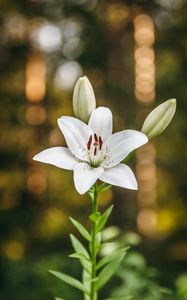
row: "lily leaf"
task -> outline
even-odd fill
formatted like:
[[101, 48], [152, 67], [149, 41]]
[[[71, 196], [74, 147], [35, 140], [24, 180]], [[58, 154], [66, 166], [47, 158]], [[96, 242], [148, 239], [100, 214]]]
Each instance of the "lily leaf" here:
[[111, 188], [112, 186], [112, 185], [105, 183], [101, 184], [98, 188], [98, 192], [103, 192]]
[[[86, 270], [83, 270], [82, 278], [83, 282], [84, 285], [87, 290], [90, 290], [91, 276]], [[84, 300], [90, 300], [90, 298], [85, 292], [84, 296]]]
[[121, 249], [117, 250], [111, 254], [106, 256], [100, 260], [96, 267], [97, 269], [98, 270], [104, 266], [105, 265], [112, 262], [113, 261], [115, 261], [115, 259], [122, 256], [122, 260], [123, 259], [127, 252], [129, 248], [130, 247], [128, 247]]
[[95, 193], [95, 190], [96, 186], [94, 186], [96, 185], [92, 186], [88, 192], [87, 192], [93, 202], [94, 199]]
[[98, 220], [97, 231], [101, 231], [104, 227], [112, 211], [113, 207], [113, 205], [112, 205], [103, 213], [105, 214], [101, 215], [99, 222]]
[[75, 252], [84, 254], [85, 256], [89, 258], [89, 255], [87, 250], [86, 249], [78, 239], [72, 234], [70, 234], [70, 237], [72, 245], [75, 251]]
[[70, 237], [72, 245], [76, 253], [81, 254], [87, 258], [88, 259], [82, 258], [84, 257], [80, 258], [80, 261], [84, 269], [85, 269], [89, 272], [91, 272], [91, 263], [89, 261], [90, 257], [88, 251], [86, 249], [78, 239], [72, 234], [70, 234]]
[[63, 273], [51, 270], [49, 270], [50, 273], [64, 282], [70, 285], [75, 287], [76, 288], [89, 295], [89, 292], [88, 291], [81, 282], [74, 278]]
[[104, 267], [100, 273], [98, 277], [98, 281], [96, 285], [96, 289], [98, 290], [101, 289], [112, 276], [117, 270], [119, 266], [125, 255], [125, 253], [122, 253], [124, 254], [117, 257], [111, 262]]
[[68, 256], [72, 258], [84, 259], [88, 261], [90, 261], [90, 259], [88, 257], [81, 253], [76, 253], [78, 252], [71, 254]]
[[131, 296], [122, 296], [124, 297], [121, 296], [119, 297], [112, 297], [104, 299], [105, 300], [131, 300], [134, 298]]
[[91, 238], [91, 237], [87, 230], [84, 226], [74, 219], [70, 217], [70, 219], [73, 224], [84, 238], [90, 242]]
[[131, 152], [127, 155], [127, 157], [121, 162], [125, 164], [135, 155], [135, 151], [133, 151]]

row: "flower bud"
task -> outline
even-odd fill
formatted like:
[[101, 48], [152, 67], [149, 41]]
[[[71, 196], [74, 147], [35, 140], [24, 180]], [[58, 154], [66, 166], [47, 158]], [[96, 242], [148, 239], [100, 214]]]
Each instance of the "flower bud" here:
[[176, 109], [176, 99], [169, 99], [155, 108], [147, 117], [144, 122], [141, 131], [145, 134], [146, 134], [149, 139], [150, 139], [161, 134], [164, 131], [171, 121], [175, 113]]
[[87, 123], [92, 112], [96, 107], [96, 102], [94, 92], [92, 86], [90, 82], [86, 76], [79, 78], [74, 88], [73, 95], [73, 108], [75, 116], [81, 120]]

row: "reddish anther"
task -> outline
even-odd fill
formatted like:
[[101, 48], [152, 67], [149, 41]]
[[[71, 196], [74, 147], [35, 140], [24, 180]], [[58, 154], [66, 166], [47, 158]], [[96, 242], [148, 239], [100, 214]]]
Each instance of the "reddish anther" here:
[[90, 135], [87, 145], [87, 149], [90, 150], [92, 142], [92, 135]]
[[101, 136], [99, 136], [99, 150], [101, 150], [103, 143], [102, 138], [101, 140]]
[[96, 144], [98, 142], [98, 138], [96, 134], [97, 133], [94, 133], [94, 137]]
[[97, 152], [97, 148], [95, 146], [94, 152], [94, 156], [96, 156]]

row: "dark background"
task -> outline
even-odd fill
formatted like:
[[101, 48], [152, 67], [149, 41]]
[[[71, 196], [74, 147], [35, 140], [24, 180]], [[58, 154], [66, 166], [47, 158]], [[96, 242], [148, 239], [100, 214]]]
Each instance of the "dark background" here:
[[[170, 98], [176, 98], [178, 105], [176, 115], [165, 133], [139, 152], [129, 165], [137, 172], [140, 188], [138, 193], [114, 187], [101, 195], [100, 204], [101, 211], [113, 202], [115, 207], [109, 223], [120, 228], [123, 242], [132, 244], [132, 257], [121, 270], [122, 276], [127, 272], [124, 282], [116, 279], [109, 284], [111, 291], [119, 285], [123, 290], [136, 291], [145, 299], [156, 299], [161, 300], [161, 296], [150, 296], [148, 289], [152, 286], [154, 292], [160, 286], [164, 286], [172, 290], [172, 295], [162, 299], [175, 299], [177, 293], [185, 297], [187, 282], [185, 275], [187, 264], [187, 183], [187, 101], [187, 4], [185, 0], [128, 1], [65, 0], [18, 0], [12, 1], [0, 0], [0, 167], [0, 298], [10, 300], [28, 299], [45, 300], [52, 299], [57, 295], [73, 300], [81, 299], [76, 291], [52, 277], [46, 270], [55, 268], [79, 277], [80, 273], [79, 264], [66, 257], [72, 251], [68, 235], [74, 230], [69, 221], [70, 215], [89, 227], [87, 217], [91, 208], [90, 201], [87, 196], [80, 196], [74, 189], [71, 172], [33, 162], [32, 158], [34, 154], [48, 147], [66, 144], [55, 122], [60, 115], [72, 115], [72, 89], [77, 79], [84, 74], [88, 76], [94, 88], [98, 105], [110, 106], [114, 115], [114, 131], [126, 128], [140, 129], [146, 115], [158, 104]], [[152, 62], [152, 71], [156, 70], [156, 84], [152, 83], [152, 96], [145, 93], [139, 97], [136, 92], [135, 50], [138, 46], [135, 41], [134, 34], [136, 17], [143, 14], [148, 16], [148, 30], [152, 21], [155, 42], [148, 46], [155, 52], [155, 58]], [[142, 288], [143, 276], [147, 278]], [[108, 289], [103, 293], [109, 297]]]

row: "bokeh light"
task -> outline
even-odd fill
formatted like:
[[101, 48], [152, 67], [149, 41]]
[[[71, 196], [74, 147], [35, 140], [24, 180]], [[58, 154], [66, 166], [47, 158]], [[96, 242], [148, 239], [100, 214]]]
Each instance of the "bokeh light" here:
[[46, 73], [45, 62], [42, 56], [31, 56], [28, 61], [26, 68], [26, 82], [25, 91], [28, 101], [33, 102], [40, 102], [44, 98], [46, 90], [46, 84], [45, 79]]
[[54, 80], [55, 85], [60, 89], [65, 90], [72, 90], [73, 86], [74, 86], [76, 81], [82, 74], [82, 69], [79, 63], [75, 61], [65, 61], [58, 67]]
[[3, 250], [4, 254], [8, 259], [13, 260], [20, 260], [24, 258], [25, 249], [24, 244], [16, 240], [9, 240], [11, 241], [7, 241], [3, 246]]
[[31, 39], [34, 44], [34, 46], [38, 48], [42, 51], [44, 52], [51, 53], [59, 49], [62, 45], [62, 36], [60, 28], [57, 25], [49, 23], [50, 22], [41, 22], [41, 24], [39, 26], [36, 21], [36, 25], [35, 27], [33, 23], [33, 31], [31, 31]]
[[34, 125], [40, 125], [46, 120], [47, 114], [46, 116], [46, 111], [44, 107], [37, 105], [39, 106], [31, 105], [33, 106], [29, 106], [26, 111], [26, 119], [29, 124]]
[[154, 27], [153, 20], [147, 15], [140, 14], [135, 18], [134, 23], [134, 28], [135, 32], [134, 34], [136, 43], [135, 56], [135, 93], [136, 97], [140, 102], [145, 103], [149, 103], [155, 100], [155, 56], [153, 46], [155, 39]]

